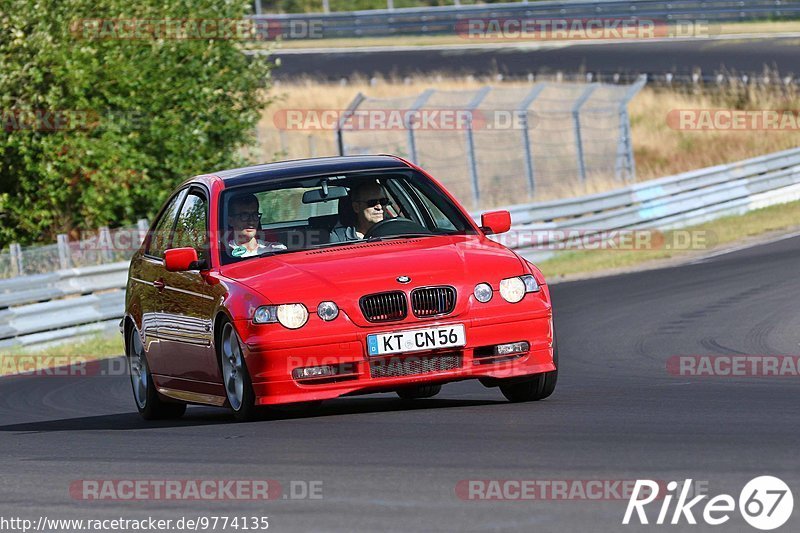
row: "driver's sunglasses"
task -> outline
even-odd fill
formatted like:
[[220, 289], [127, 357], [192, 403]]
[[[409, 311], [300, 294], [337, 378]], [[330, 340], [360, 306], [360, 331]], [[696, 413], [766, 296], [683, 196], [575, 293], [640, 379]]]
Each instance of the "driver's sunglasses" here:
[[360, 201], [368, 206], [366, 207], [372, 208], [376, 207], [379, 203], [384, 208], [393, 204], [389, 198], [384, 197], [382, 198], [378, 198], [366, 200], [362, 200]]
[[244, 212], [242, 213], [238, 213], [232, 214], [233, 217], [243, 221], [254, 220], [260, 220], [262, 214], [257, 212]]

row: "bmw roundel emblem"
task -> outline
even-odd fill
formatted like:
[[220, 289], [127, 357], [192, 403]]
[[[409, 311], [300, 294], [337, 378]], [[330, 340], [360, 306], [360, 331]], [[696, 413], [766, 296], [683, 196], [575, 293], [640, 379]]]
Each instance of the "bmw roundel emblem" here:
[[405, 284], [410, 282], [411, 280], [412, 279], [408, 276], [403, 275], [396, 278], [396, 280], [400, 283], [401, 283]]

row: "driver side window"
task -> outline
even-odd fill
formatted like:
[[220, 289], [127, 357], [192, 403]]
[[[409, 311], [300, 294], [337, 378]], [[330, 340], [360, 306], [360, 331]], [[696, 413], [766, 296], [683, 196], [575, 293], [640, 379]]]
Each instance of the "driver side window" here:
[[151, 231], [150, 241], [147, 249], [146, 254], [159, 258], [163, 258], [165, 250], [169, 248], [173, 236], [173, 232], [176, 216], [187, 190], [183, 190], [174, 196], [170, 201]]
[[175, 248], [184, 247], [193, 247], [197, 252], [200, 262], [208, 257], [207, 202], [199, 192], [193, 191], [186, 197], [177, 220], [174, 237], [171, 246]]

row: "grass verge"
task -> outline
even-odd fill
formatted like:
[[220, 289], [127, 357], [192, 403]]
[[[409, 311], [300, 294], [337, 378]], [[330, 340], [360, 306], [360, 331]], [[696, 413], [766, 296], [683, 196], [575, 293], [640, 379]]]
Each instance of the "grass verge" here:
[[122, 355], [124, 350], [122, 336], [118, 334], [99, 334], [84, 338], [78, 341], [44, 347], [33, 348], [19, 347], [5, 348], [0, 351], [0, 376], [29, 372], [114, 357]]
[[[559, 252], [552, 258], [536, 264], [548, 278], [575, 277], [584, 274], [625, 270], [671, 259], [679, 260], [704, 255], [734, 243], [774, 232], [786, 233], [800, 228], [800, 202], [792, 202], [751, 211], [743, 215], [726, 217], [680, 230], [684, 235], [688, 233], [699, 236], [708, 244], [700, 249], [696, 247], [678, 249], [663, 247], [656, 249], [634, 250], [580, 250]], [[669, 243], [674, 232], [665, 232], [664, 242]]]

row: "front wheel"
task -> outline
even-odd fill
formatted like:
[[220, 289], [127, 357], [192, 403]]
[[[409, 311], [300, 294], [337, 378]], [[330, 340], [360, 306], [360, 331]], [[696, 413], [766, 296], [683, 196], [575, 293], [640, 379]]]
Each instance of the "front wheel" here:
[[254, 419], [257, 413], [257, 408], [255, 404], [255, 397], [238, 336], [232, 324], [226, 320], [222, 327], [218, 351], [219, 355], [224, 387], [226, 392], [227, 399], [236, 419], [240, 421], [246, 421]]
[[500, 384], [500, 389], [503, 395], [511, 402], [519, 402], [536, 401], [544, 399], [550, 396], [554, 391], [556, 386], [558, 374], [558, 349], [554, 340], [553, 347], [553, 361], [556, 367], [556, 370], [549, 372], [534, 375], [531, 379], [514, 383]]
[[185, 412], [187, 405], [183, 403], [165, 402], [158, 394], [150, 372], [145, 351], [135, 327], [131, 327], [127, 345], [127, 354], [130, 378], [134, 397], [138, 412], [144, 420], [173, 419], [180, 418]]

